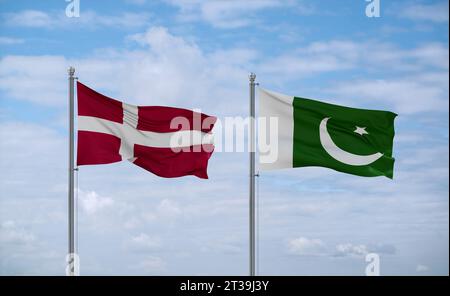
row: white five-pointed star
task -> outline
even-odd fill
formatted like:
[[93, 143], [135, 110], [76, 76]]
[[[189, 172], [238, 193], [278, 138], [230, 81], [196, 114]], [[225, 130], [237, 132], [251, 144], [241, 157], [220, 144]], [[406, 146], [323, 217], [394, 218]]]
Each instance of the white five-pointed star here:
[[356, 130], [355, 128], [354, 132], [362, 136], [365, 134], [369, 134], [365, 129], [367, 128], [365, 127], [360, 127], [356, 126]]

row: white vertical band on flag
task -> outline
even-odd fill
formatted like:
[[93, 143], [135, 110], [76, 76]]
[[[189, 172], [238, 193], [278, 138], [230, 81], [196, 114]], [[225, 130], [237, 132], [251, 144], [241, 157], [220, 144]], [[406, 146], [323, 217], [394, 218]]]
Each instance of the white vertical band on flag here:
[[138, 106], [132, 105], [126, 103], [122, 103], [123, 113], [123, 121], [135, 128], [137, 128], [138, 124]]
[[260, 88], [259, 97], [259, 118], [265, 118], [266, 122], [265, 129], [259, 129], [258, 132], [267, 135], [264, 137], [259, 136], [258, 139], [269, 139], [268, 133], [270, 132], [269, 122], [270, 117], [274, 117], [278, 118], [278, 156], [276, 161], [272, 163], [265, 163], [261, 162], [261, 158], [260, 156], [259, 167], [262, 170], [271, 170], [285, 168], [293, 168], [293, 148], [294, 126], [294, 122], [293, 103], [294, 97], [281, 94], [270, 91]]
[[[128, 125], [136, 129], [138, 125], [138, 106], [132, 105], [126, 103], [122, 103], [123, 115], [123, 124]], [[122, 160], [127, 159], [131, 162], [133, 162], [137, 159], [134, 156], [134, 144], [124, 140], [125, 139], [121, 139], [121, 144], [120, 148], [119, 153], [122, 156]]]

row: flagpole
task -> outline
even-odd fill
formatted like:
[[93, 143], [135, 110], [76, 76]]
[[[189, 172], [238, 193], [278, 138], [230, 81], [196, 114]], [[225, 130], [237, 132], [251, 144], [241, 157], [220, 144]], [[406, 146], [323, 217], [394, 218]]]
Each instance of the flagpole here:
[[249, 76], [250, 98], [250, 146], [249, 144], [250, 152], [250, 171], [249, 178], [250, 176], [249, 189], [249, 233], [250, 237], [249, 241], [250, 255], [250, 266], [249, 270], [250, 272], [250, 276], [255, 276], [255, 212], [255, 175], [256, 177], [255, 168], [255, 83], [256, 75], [252, 73]]
[[75, 274], [75, 269], [74, 258], [76, 250], [75, 249], [75, 209], [74, 186], [74, 173], [75, 169], [74, 164], [74, 84], [75, 76], [74, 78], [75, 70], [74, 66], [68, 69], [69, 79], [69, 177], [68, 200], [68, 254], [69, 258], [67, 263], [69, 268], [67, 275], [74, 276]]

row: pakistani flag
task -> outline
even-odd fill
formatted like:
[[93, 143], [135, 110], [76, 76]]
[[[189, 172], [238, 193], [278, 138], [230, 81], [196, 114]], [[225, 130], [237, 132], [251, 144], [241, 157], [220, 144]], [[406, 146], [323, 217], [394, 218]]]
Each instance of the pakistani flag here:
[[271, 140], [269, 144], [269, 150], [276, 150], [278, 157], [274, 159], [270, 159], [260, 152], [260, 169], [267, 170], [286, 168], [314, 166], [326, 167], [342, 172], [362, 176], [385, 176], [393, 179], [394, 158], [392, 156], [394, 132], [394, 120], [397, 115], [391, 112], [359, 109], [340, 106], [303, 98], [288, 96], [265, 90], [260, 88], [260, 107], [259, 115], [266, 118], [266, 125], [259, 125], [259, 141], [266, 141], [259, 144], [260, 148], [267, 144], [272, 127], [269, 130], [269, 118], [278, 118], [278, 141]]

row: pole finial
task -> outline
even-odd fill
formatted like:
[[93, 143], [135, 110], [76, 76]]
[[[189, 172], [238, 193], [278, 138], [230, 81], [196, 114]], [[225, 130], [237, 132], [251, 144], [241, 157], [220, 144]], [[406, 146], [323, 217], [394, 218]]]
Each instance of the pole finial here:
[[256, 74], [252, 72], [251, 74], [250, 72], [249, 78], [250, 82], [254, 82], [256, 78]]
[[71, 66], [68, 68], [68, 72], [69, 76], [74, 76], [75, 72], [75, 68]]

